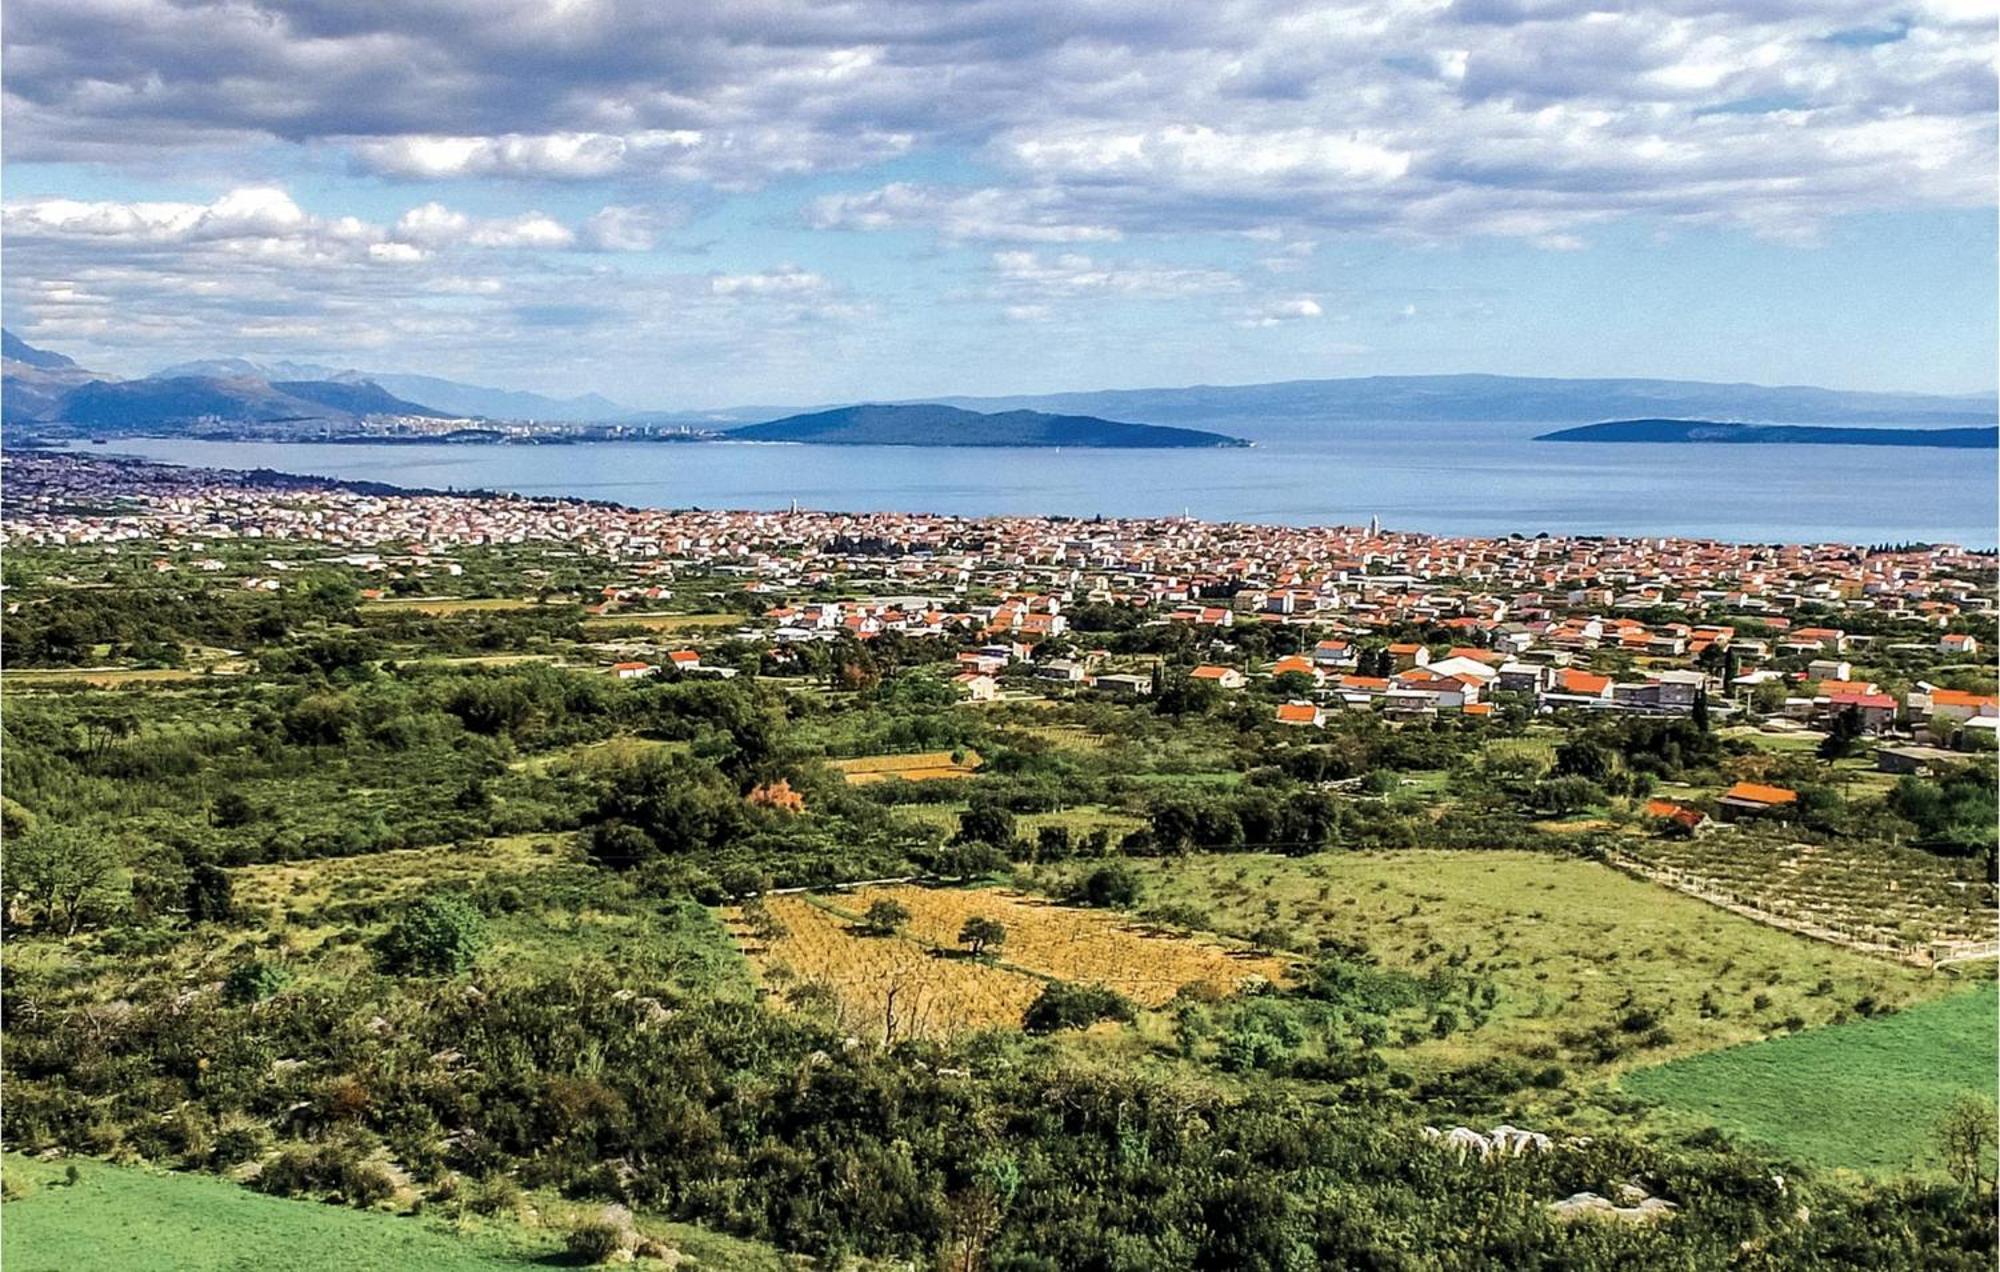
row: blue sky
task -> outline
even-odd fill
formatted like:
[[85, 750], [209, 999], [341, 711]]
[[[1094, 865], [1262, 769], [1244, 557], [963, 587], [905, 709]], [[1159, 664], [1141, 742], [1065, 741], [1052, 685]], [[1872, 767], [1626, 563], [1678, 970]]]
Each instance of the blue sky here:
[[5, 13], [5, 321], [29, 339], [118, 374], [223, 354], [434, 374], [564, 394], [594, 389], [636, 406], [696, 406], [1454, 371], [1674, 377], [1971, 393], [1995, 385], [1993, 1], [1649, 0], [1605, 13], [1577, 0], [1411, 0], [1358, 4], [851, 0], [838, 6], [761, 0], [687, 9], [623, 1], [403, 3], [12, 0]]

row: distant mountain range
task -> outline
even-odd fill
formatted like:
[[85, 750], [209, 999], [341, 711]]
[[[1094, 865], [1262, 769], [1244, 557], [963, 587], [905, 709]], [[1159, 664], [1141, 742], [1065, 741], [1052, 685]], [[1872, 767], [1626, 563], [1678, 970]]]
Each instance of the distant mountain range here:
[[372, 383], [403, 399], [419, 403], [452, 417], [579, 422], [604, 422], [633, 415], [632, 409], [595, 393], [566, 398], [474, 385], [427, 375], [335, 369], [326, 365], [288, 362], [259, 363], [238, 357], [181, 363], [153, 373], [153, 378], [192, 376], [278, 380], [311, 380]]
[[[226, 363], [203, 366], [204, 371], [127, 380], [83, 369], [66, 356], [33, 347], [10, 332], [4, 332], [4, 406], [9, 423], [33, 422], [73, 426], [89, 434], [132, 434], [213, 424], [257, 427], [277, 433], [309, 429], [316, 433], [375, 414], [452, 419], [449, 413], [398, 397], [372, 382], [360, 379], [274, 378], [275, 369], [255, 368], [260, 374], [244, 374], [247, 364]], [[288, 364], [284, 370], [293, 374], [311, 369]]]
[[986, 414], [938, 404], [870, 404], [805, 414], [729, 429], [724, 436], [738, 440], [826, 444], [970, 447], [1184, 448], [1242, 446], [1243, 440], [1207, 431], [1114, 421], [1084, 415], [1055, 415], [1026, 410]]
[[1468, 374], [1294, 381], [1252, 385], [1097, 391], [1014, 397], [949, 397], [938, 400], [976, 410], [1026, 409], [1087, 413], [1231, 430], [1255, 437], [1260, 426], [1350, 421], [1589, 422], [1628, 417], [1718, 418], [1764, 423], [1932, 425], [1993, 423], [2000, 404], [1994, 395], [1944, 396], [1648, 379], [1560, 379]]
[[[700, 411], [633, 411], [597, 394], [560, 398], [412, 374], [366, 372], [317, 364], [225, 358], [177, 364], [138, 382], [86, 370], [62, 354], [37, 349], [7, 331], [4, 335], [4, 409], [11, 423], [59, 421], [89, 431], [175, 430], [196, 415], [254, 425], [261, 436], [282, 436], [292, 422], [317, 434], [369, 414], [577, 423], [622, 436], [623, 430], [672, 428], [778, 441], [777, 435], [735, 432], [744, 425], [781, 423], [798, 430], [798, 419], [891, 406], [959, 409], [980, 419], [1026, 411], [1044, 419], [1084, 419], [1107, 425], [1131, 420], [1202, 431], [1205, 439], [1176, 445], [1216, 445], [1242, 438], [1275, 441], [1337, 430], [1343, 426], [1443, 422], [1593, 423], [1609, 419], [1730, 420], [1753, 424], [1860, 425], [1900, 428], [1990, 427], [2000, 415], [2000, 401], [1993, 394], [1949, 396], [1647, 379], [1559, 379], [1484, 375], [1390, 376], [989, 397], [962, 396], [861, 407], [832, 402], [821, 407], [743, 406]], [[828, 443], [874, 436], [898, 439], [887, 444], [937, 444], [940, 415], [925, 425], [857, 415], [817, 425]], [[1055, 436], [1043, 424], [959, 428], [960, 440], [997, 427], [996, 437]], [[1116, 442], [955, 442], [949, 444], [1123, 445]]]
[[1845, 445], [1982, 449], [2000, 448], [2000, 427], [1928, 428], [1880, 428], [1768, 425], [1681, 419], [1636, 419], [1603, 422], [1542, 434], [1533, 440], [1584, 443], [1746, 444]]

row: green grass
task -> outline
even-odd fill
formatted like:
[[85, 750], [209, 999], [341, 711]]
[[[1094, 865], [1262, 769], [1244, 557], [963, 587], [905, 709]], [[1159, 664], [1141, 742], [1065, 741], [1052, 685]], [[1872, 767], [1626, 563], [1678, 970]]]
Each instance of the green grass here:
[[[467, 1218], [460, 1224], [266, 1196], [224, 1179], [77, 1160], [78, 1183], [63, 1182], [71, 1162], [45, 1162], [9, 1154], [3, 1164], [10, 1194], [0, 1226], [0, 1261], [12, 1272], [67, 1272], [95, 1268], [134, 1272], [347, 1272], [352, 1269], [470, 1272], [566, 1265], [561, 1242], [573, 1209], [555, 1199], [537, 1198], [547, 1226], [535, 1227], [509, 1219]], [[679, 1224], [642, 1220], [640, 1228], [712, 1268], [778, 1269], [786, 1264], [769, 1248]]]
[[1626, 1075], [1623, 1089], [1811, 1164], [1882, 1174], [1940, 1168], [1932, 1132], [1953, 1101], [1970, 1092], [1992, 1100], [2000, 1067], [2000, 996], [1991, 980], [1887, 1017], [1860, 1020], [1691, 1058]]
[[[1557, 1059], [1577, 1073], [1607, 1073], [1758, 1040], [1794, 1027], [1828, 1024], [1865, 997], [1884, 1007], [1900, 1007], [1936, 992], [1926, 974], [1779, 931], [1586, 860], [1527, 851], [1412, 851], [1322, 853], [1298, 860], [1266, 855], [1203, 855], [1134, 863], [1145, 875], [1142, 905], [1183, 904], [1203, 912], [1206, 927], [1241, 937], [1273, 923], [1305, 949], [1324, 937], [1362, 945], [1384, 965], [1422, 972], [1448, 964], [1492, 982], [1501, 995], [1486, 1026], [1419, 1045], [1402, 1054], [1417, 1067], [1452, 1066], [1497, 1056], [1538, 1064]], [[1609, 1023], [1619, 1054], [1606, 1060], [1581, 1035]], [[1666, 1031], [1662, 1038], [1645, 1024], [1621, 1031], [1614, 1025], [1641, 1009]]]

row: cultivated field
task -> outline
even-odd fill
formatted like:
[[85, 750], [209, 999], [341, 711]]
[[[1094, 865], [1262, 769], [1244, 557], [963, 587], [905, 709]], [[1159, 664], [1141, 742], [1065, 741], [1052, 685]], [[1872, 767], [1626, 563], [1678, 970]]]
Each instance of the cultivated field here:
[[[1048, 979], [1105, 984], [1145, 1006], [1162, 1006], [1184, 987], [1200, 985], [1228, 994], [1253, 976], [1281, 980], [1287, 969], [1283, 960], [1133, 922], [1113, 914], [1061, 906], [1042, 899], [1004, 891], [884, 886], [819, 899], [796, 895], [770, 898], [765, 906], [785, 931], [777, 940], [759, 941], [738, 911], [729, 912], [730, 925], [769, 990], [784, 999], [798, 986], [820, 983], [832, 990], [841, 1027], [879, 1037], [944, 1036], [983, 1028], [1015, 1026]], [[1005, 942], [991, 962], [962, 957], [956, 945], [960, 928], [973, 915], [996, 919], [1006, 928]], [[898, 901], [912, 916], [904, 929], [891, 937], [864, 933], [857, 922], [869, 905], [882, 898]]]
[[1516, 851], [1413, 851], [1321, 854], [1300, 859], [1216, 854], [1147, 863], [1143, 904], [1188, 907], [1219, 930], [1243, 934], [1276, 925], [1301, 949], [1325, 937], [1363, 947], [1386, 966], [1422, 971], [1446, 966], [1491, 980], [1500, 993], [1489, 1024], [1440, 1041], [1424, 1041], [1408, 1053], [1417, 1063], [1462, 1064], [1498, 1054], [1538, 1062], [1557, 1058], [1586, 1069], [1618, 1069], [1756, 1040], [1777, 1032], [1830, 1022], [1855, 1010], [1903, 1006], [1935, 991], [1928, 974], [1776, 930], [1590, 861]]
[[909, 781], [956, 780], [973, 776], [982, 761], [975, 752], [964, 751], [955, 762], [951, 751], [935, 751], [900, 754], [877, 755], [827, 761], [828, 766], [841, 772], [849, 785], [864, 785], [894, 778]]
[[1655, 838], [1622, 843], [1618, 853], [1675, 886], [1767, 914], [1776, 922], [1818, 929], [1835, 938], [1903, 954], [1922, 955], [1931, 942], [1991, 942], [2000, 926], [1994, 890], [1976, 861], [1946, 859], [1920, 850], [1877, 846], [1819, 846], [1761, 841], [1738, 835], [1718, 834], [1682, 840]]
[[1935, 1125], [1954, 1100], [1970, 1092], [1993, 1100], [2000, 1063], [2000, 1012], [1993, 982], [1987, 981], [1890, 1016], [1848, 1023], [1695, 1057], [1626, 1075], [1623, 1088], [1674, 1110], [1819, 1165], [1889, 1174], [1941, 1167], [1933, 1137]]

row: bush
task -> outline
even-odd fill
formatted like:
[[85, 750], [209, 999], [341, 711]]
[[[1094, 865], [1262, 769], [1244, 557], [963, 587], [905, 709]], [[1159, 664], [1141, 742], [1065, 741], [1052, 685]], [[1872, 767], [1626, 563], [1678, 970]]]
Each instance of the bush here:
[[346, 1144], [327, 1144], [316, 1147], [289, 1148], [263, 1167], [254, 1184], [259, 1191], [278, 1196], [299, 1196], [318, 1194], [363, 1209], [389, 1199], [395, 1192], [395, 1182], [383, 1166], [363, 1159], [358, 1149]]
[[592, 1264], [605, 1263], [637, 1241], [629, 1215], [622, 1207], [610, 1206], [597, 1215], [577, 1222], [565, 1238], [565, 1248], [571, 1257], [581, 1262]]
[[1137, 874], [1128, 866], [1121, 864], [1110, 864], [1098, 868], [1085, 878], [1080, 889], [1080, 899], [1092, 906], [1102, 908], [1125, 908], [1135, 904], [1139, 895], [1139, 880]]
[[222, 991], [225, 1000], [237, 1004], [250, 1004], [265, 1001], [281, 991], [292, 979], [290, 971], [280, 965], [259, 960], [253, 960], [240, 964], [231, 970], [223, 982]]
[[898, 902], [884, 898], [870, 904], [863, 915], [863, 924], [871, 933], [884, 936], [892, 934], [911, 918], [910, 911]]
[[1135, 1018], [1136, 1010], [1130, 1001], [1115, 991], [1101, 985], [1078, 985], [1060, 981], [1051, 981], [1024, 1013], [1023, 1028], [1031, 1034], [1044, 1034], [1066, 1029], [1083, 1028], [1105, 1019], [1129, 1022]]
[[447, 895], [424, 897], [410, 906], [381, 942], [380, 952], [384, 966], [390, 971], [412, 974], [451, 975], [470, 968], [486, 942], [483, 917], [464, 899]]

